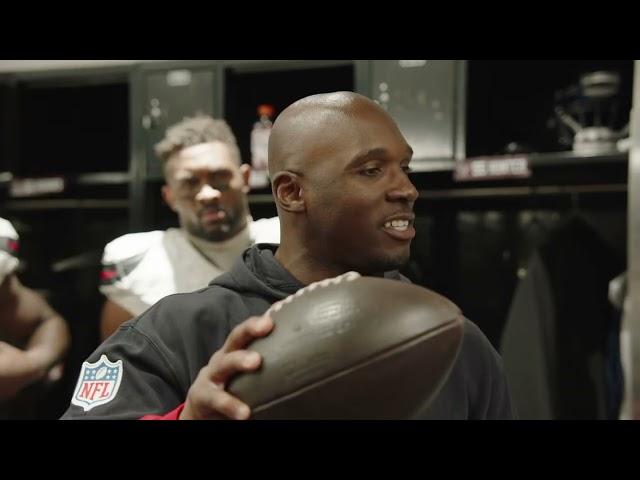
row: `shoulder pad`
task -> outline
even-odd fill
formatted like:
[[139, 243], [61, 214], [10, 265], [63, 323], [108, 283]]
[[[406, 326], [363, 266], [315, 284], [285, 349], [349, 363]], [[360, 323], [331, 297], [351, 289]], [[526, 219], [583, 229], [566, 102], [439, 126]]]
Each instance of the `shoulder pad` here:
[[10, 222], [0, 217], [0, 250], [7, 253], [11, 255], [17, 255], [18, 249], [18, 242], [19, 238], [17, 233]]
[[107, 244], [104, 250], [102, 260], [102, 270], [100, 276], [100, 281], [102, 285], [108, 285], [113, 283], [129, 274], [138, 265], [150, 248], [161, 241], [165, 232], [161, 231], [153, 231], [139, 233], [127, 234], [117, 238]]
[[102, 260], [103, 264], [110, 264], [122, 262], [145, 253], [154, 245], [161, 241], [165, 232], [161, 231], [153, 231], [149, 232], [126, 234], [115, 239], [110, 242], [105, 246]]
[[0, 217], [0, 237], [4, 237], [18, 239], [18, 235], [16, 231], [12, 225], [9, 221], [5, 219]]

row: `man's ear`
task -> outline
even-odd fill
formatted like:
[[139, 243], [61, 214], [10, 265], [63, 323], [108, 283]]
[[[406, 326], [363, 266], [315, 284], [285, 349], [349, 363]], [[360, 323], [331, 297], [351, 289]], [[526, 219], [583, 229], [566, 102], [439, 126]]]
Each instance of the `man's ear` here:
[[173, 192], [170, 186], [165, 184], [164, 186], [163, 184], [161, 191], [162, 197], [165, 202], [174, 212], [176, 211], [175, 202], [175, 197]]
[[243, 185], [242, 190], [245, 194], [249, 193], [250, 189], [250, 184], [249, 184], [251, 172], [251, 167], [249, 164], [243, 163], [239, 168], [243, 181]]
[[272, 180], [273, 190], [273, 194], [278, 205], [286, 211], [293, 212], [302, 212], [306, 210], [301, 183], [301, 178], [295, 173], [285, 171], [281, 171], [275, 175]]

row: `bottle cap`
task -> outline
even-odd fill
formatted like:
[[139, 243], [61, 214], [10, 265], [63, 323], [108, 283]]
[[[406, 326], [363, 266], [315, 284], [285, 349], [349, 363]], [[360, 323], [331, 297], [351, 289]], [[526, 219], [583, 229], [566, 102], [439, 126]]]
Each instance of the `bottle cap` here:
[[260, 106], [259, 104], [257, 111], [259, 116], [265, 115], [269, 117], [272, 117], [276, 109], [272, 106], [274, 105], [266, 104], [261, 104]]

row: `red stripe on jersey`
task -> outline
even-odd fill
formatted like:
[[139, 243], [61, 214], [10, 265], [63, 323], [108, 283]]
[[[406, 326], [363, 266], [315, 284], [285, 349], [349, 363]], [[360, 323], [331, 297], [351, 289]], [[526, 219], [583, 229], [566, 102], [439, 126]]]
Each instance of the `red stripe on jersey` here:
[[107, 280], [105, 281], [111, 280], [117, 277], [118, 273], [116, 270], [102, 270], [100, 274], [100, 279], [103, 280]]

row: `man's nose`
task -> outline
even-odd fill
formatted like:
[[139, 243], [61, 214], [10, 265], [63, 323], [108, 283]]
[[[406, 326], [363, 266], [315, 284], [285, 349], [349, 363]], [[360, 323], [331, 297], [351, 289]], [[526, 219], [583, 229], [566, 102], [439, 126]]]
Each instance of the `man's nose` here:
[[217, 189], [213, 188], [210, 184], [204, 184], [200, 190], [195, 197], [196, 201], [203, 203], [208, 203], [213, 201], [217, 201], [221, 196], [221, 192]]
[[413, 204], [417, 200], [419, 193], [405, 172], [400, 173], [397, 181], [388, 192], [387, 196], [390, 201], [404, 201]]

